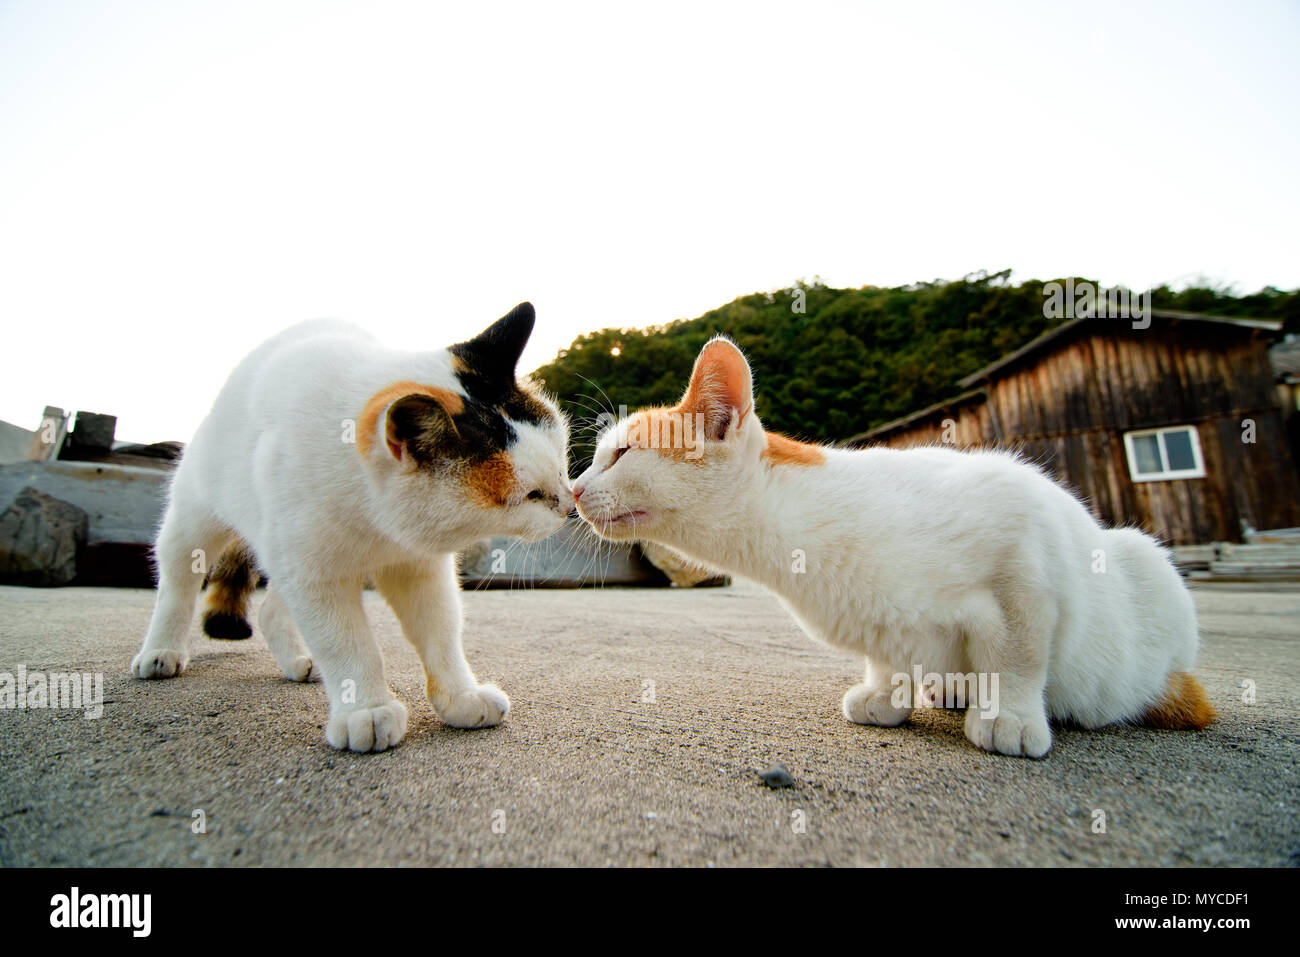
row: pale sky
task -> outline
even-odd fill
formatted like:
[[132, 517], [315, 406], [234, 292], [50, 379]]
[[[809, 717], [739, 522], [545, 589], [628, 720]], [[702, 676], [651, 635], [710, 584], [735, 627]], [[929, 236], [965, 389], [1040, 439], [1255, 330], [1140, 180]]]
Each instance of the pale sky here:
[[117, 414], [119, 439], [188, 440], [232, 366], [261, 340], [299, 319], [333, 315], [359, 323], [392, 346], [431, 350], [471, 335], [524, 298], [538, 306], [538, 328], [522, 364], [535, 368], [584, 331], [691, 318], [741, 295], [819, 275], [832, 286], [890, 285], [1012, 267], [1015, 279], [1080, 274], [1139, 289], [1206, 276], [1251, 292], [1266, 284], [1300, 287], [1300, 65], [1300, 8], [1294, 3], [816, 3], [517, 5], [394, 3], [0, 0], [0, 418], [34, 429], [45, 404]]

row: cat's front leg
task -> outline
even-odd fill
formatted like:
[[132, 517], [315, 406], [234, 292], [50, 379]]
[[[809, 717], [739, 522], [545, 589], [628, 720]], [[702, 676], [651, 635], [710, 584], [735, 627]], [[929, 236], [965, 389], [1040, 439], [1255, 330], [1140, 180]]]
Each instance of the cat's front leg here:
[[909, 718], [913, 710], [913, 699], [909, 688], [898, 689], [892, 679], [897, 670], [867, 659], [864, 682], [850, 688], [842, 699], [842, 709], [846, 718], [853, 723], [890, 727], [900, 725]]
[[1049, 605], [1044, 601], [1036, 608], [1023, 598], [1015, 603], [1007, 603], [1008, 613], [968, 623], [967, 652], [980, 688], [988, 688], [988, 700], [978, 702], [966, 710], [965, 734], [971, 742], [986, 751], [1012, 756], [1043, 757], [1050, 751], [1053, 739], [1046, 709], [1048, 635], [1055, 619]]
[[1044, 703], [1045, 682], [1036, 677], [1017, 674], [1004, 669], [998, 675], [999, 692], [991, 704], [981, 703], [966, 709], [965, 734], [970, 741], [984, 750], [1005, 755], [1039, 758], [1045, 756], [1052, 748], [1052, 735]]
[[440, 718], [448, 725], [459, 728], [479, 728], [497, 725], [506, 717], [511, 704], [505, 693], [492, 684], [479, 684], [464, 657], [461, 641], [462, 618], [459, 589], [453, 555], [444, 555], [425, 563], [391, 566], [375, 575], [375, 583], [397, 615], [405, 635], [418, 651], [424, 664], [427, 697]]
[[274, 585], [298, 626], [329, 695], [330, 713], [326, 728], [326, 740], [333, 748], [358, 752], [383, 751], [400, 743], [407, 729], [407, 712], [385, 683], [383, 657], [368, 625], [362, 606], [361, 581], [302, 583], [273, 574]]

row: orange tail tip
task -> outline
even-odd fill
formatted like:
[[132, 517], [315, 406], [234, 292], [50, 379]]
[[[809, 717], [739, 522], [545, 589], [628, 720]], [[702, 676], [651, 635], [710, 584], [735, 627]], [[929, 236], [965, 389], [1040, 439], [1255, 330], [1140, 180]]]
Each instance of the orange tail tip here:
[[1203, 729], [1216, 720], [1217, 715], [1202, 685], [1192, 675], [1182, 672], [1173, 672], [1169, 676], [1164, 695], [1141, 715], [1140, 722], [1145, 725], [1167, 730]]

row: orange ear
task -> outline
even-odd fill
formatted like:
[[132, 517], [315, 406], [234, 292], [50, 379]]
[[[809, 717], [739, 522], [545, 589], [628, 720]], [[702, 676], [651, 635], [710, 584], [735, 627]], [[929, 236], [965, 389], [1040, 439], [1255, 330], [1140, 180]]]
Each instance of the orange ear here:
[[706, 437], [715, 440], [725, 439], [734, 411], [739, 425], [752, 407], [752, 376], [747, 362], [737, 346], [728, 339], [716, 338], [705, 345], [695, 363], [689, 386], [679, 405], [684, 411], [704, 413]]

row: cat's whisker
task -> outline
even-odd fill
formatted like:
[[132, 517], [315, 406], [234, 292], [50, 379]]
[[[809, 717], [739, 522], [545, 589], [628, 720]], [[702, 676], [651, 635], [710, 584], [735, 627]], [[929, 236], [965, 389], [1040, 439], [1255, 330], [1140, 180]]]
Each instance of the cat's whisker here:
[[578, 373], [578, 377], [592, 385], [599, 391], [601, 395], [608, 403], [608, 407], [607, 411], [612, 415], [616, 415], [616, 407], [612, 399], [601, 386], [580, 373]]
[[566, 403], [579, 407], [591, 414], [594, 420], [598, 421], [610, 414], [599, 402], [594, 406], [582, 401], [583, 397], [578, 397], [570, 396], [565, 399]]

